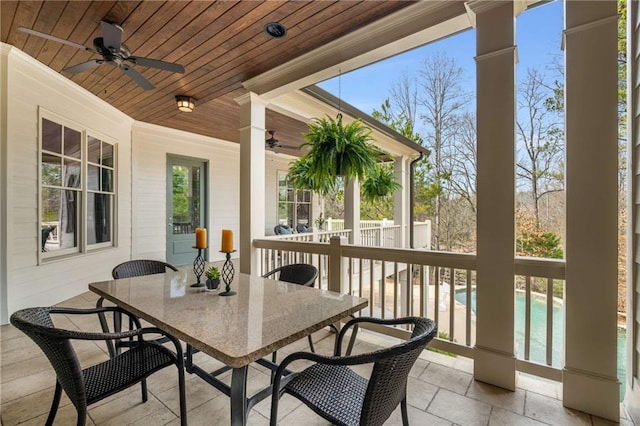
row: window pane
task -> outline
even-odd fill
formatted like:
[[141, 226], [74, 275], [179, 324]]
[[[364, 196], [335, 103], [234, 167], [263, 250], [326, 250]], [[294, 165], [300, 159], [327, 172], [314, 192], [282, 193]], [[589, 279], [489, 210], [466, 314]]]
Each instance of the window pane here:
[[90, 190], [99, 191], [100, 173], [100, 167], [89, 164], [87, 168], [88, 172], [87, 187]]
[[99, 164], [100, 156], [100, 151], [101, 141], [89, 135], [87, 139], [88, 140], [88, 144], [87, 161], [92, 163]]
[[103, 168], [101, 168], [102, 178], [102, 186], [101, 190], [105, 192], [113, 192], [113, 171], [109, 169]]
[[296, 219], [298, 224], [309, 224], [309, 217], [310, 205], [308, 204], [298, 204], [297, 207], [297, 214]]
[[80, 194], [78, 191], [47, 188], [42, 188], [42, 211], [41, 224], [43, 231], [41, 238], [45, 236], [44, 228], [53, 228], [45, 242], [44, 250], [49, 251], [77, 247], [77, 235], [78, 227], [77, 220], [79, 212], [80, 200]]
[[111, 241], [112, 205], [113, 195], [92, 193], [88, 195], [87, 206], [87, 244], [93, 244], [107, 242]]
[[201, 220], [200, 216], [201, 204], [200, 194], [201, 192], [201, 182], [200, 167], [196, 166], [192, 167], [174, 164], [172, 174], [173, 189], [172, 206], [173, 234], [187, 234], [194, 233], [195, 227], [200, 226]]
[[310, 203], [311, 201], [311, 191], [305, 190], [303, 192], [303, 201], [307, 203]]
[[42, 149], [45, 150], [60, 154], [62, 153], [61, 144], [61, 139], [62, 127], [60, 124], [54, 123], [46, 119], [42, 119]]
[[45, 185], [61, 186], [62, 178], [62, 174], [61, 157], [60, 157], [42, 152], [42, 184]]
[[76, 158], [81, 158], [81, 133], [75, 130], [68, 128], [64, 128], [64, 155]]
[[295, 200], [294, 195], [294, 191], [292, 189], [288, 189], [287, 191], [286, 200], [292, 202], [296, 201]]
[[64, 186], [70, 188], [80, 188], [81, 178], [80, 170], [81, 170], [80, 162], [72, 160], [64, 159]]
[[102, 145], [102, 160], [101, 164], [106, 166], [113, 167], [114, 163], [114, 159], [113, 158], [114, 152], [113, 145], [103, 142]]

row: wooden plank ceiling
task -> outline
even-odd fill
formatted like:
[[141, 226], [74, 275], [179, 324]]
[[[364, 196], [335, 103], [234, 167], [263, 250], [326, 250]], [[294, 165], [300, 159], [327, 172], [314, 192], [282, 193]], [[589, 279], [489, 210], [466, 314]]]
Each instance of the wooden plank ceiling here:
[[[1, 40], [20, 49], [137, 120], [237, 142], [239, 138], [239, 108], [233, 99], [245, 92], [242, 82], [297, 57], [408, 5], [408, 1], [95, 1], [2, 1], [0, 5], [0, 24]], [[123, 27], [123, 42], [134, 56], [179, 63], [185, 67], [185, 75], [137, 65], [133, 67], [156, 87], [150, 91], [142, 89], [118, 68], [105, 64], [79, 74], [71, 74], [61, 70], [101, 56], [19, 31], [20, 26], [92, 47], [94, 38], [102, 36], [100, 23], [103, 19]], [[289, 145], [301, 143], [301, 133], [307, 128], [303, 123], [267, 110], [266, 128], [276, 130], [278, 139]], [[261, 31], [267, 22], [281, 22], [289, 29], [285, 38], [271, 39]], [[175, 95], [188, 95], [198, 100], [194, 113], [179, 112], [174, 101]]]

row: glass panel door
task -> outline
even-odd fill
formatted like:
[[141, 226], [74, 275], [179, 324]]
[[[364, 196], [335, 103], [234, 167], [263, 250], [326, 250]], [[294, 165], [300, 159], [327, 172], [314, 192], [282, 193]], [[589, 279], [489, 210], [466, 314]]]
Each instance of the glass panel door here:
[[176, 265], [185, 265], [193, 262], [196, 252], [194, 248], [195, 242], [195, 227], [206, 227], [205, 196], [206, 164], [203, 160], [189, 159], [177, 157], [168, 157], [167, 166], [167, 262]]

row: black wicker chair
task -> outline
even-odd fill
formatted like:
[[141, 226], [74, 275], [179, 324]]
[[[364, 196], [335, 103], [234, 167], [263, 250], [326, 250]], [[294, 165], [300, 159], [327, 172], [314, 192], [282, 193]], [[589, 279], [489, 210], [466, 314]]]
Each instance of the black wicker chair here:
[[[170, 365], [176, 365], [178, 373], [181, 425], [187, 425], [186, 401], [184, 375], [184, 361], [180, 341], [156, 328], [141, 328], [139, 320], [126, 311], [116, 307], [109, 307], [90, 309], [47, 307], [26, 308], [16, 312], [11, 317], [10, 322], [34, 341], [47, 356], [57, 375], [57, 381], [53, 400], [46, 425], [53, 425], [63, 389], [75, 407], [78, 413], [77, 426], [86, 425], [87, 406], [134, 385], [138, 383], [142, 384], [142, 401], [147, 402], [146, 377]], [[51, 314], [77, 315], [97, 314], [106, 312], [116, 312], [129, 316], [137, 328], [119, 333], [103, 333], [66, 330], [55, 327]], [[82, 368], [71, 342], [73, 339], [103, 341], [135, 337], [135, 344], [128, 350], [106, 361], [86, 368]], [[163, 346], [143, 339], [146, 334], [164, 334], [175, 346], [175, 352]]]
[[[270, 271], [263, 275], [263, 278], [271, 277], [278, 274], [276, 278], [280, 281], [284, 281], [309, 287], [313, 287], [318, 274], [318, 270], [315, 266], [307, 264], [291, 264], [282, 266]], [[311, 352], [315, 352], [311, 335], [309, 335], [308, 340]], [[277, 352], [274, 352], [272, 356], [272, 361], [276, 363], [277, 357]]]
[[308, 264], [291, 264], [282, 266], [270, 271], [263, 275], [264, 278], [268, 278], [276, 274], [280, 274], [276, 278], [279, 280], [311, 287], [313, 287], [318, 274], [318, 270], [315, 266]]
[[167, 268], [177, 272], [176, 267], [168, 263], [156, 260], [130, 260], [122, 263], [113, 268], [112, 275], [114, 279], [128, 278], [161, 273], [165, 273]]
[[[338, 334], [335, 356], [331, 357], [305, 352], [297, 352], [286, 357], [278, 367], [273, 385], [274, 392], [272, 399], [270, 425], [276, 426], [279, 398], [285, 392], [302, 401], [319, 415], [333, 424], [341, 426], [381, 426], [390, 416], [400, 403], [403, 425], [408, 425], [406, 394], [408, 375], [419, 354], [436, 335], [437, 329], [435, 322], [425, 318], [410, 317], [386, 320], [361, 317], [349, 321]], [[342, 340], [347, 330], [351, 327], [364, 322], [387, 325], [413, 324], [414, 328], [411, 338], [407, 341], [394, 346], [369, 353], [349, 356], [340, 356]], [[295, 360], [307, 360], [316, 363], [301, 372], [290, 374], [284, 377], [288, 365]], [[373, 363], [373, 370], [368, 380], [351, 370], [348, 366]]]
[[[179, 270], [174, 266], [163, 261], [142, 259], [127, 261], [122, 263], [113, 268], [111, 276], [115, 279], [121, 279], [162, 273], [166, 273], [167, 268], [173, 271]], [[120, 340], [106, 341], [109, 356], [113, 357], [121, 352], [121, 347], [129, 345], [129, 342], [124, 342]], [[117, 312], [113, 314], [113, 331], [118, 333], [121, 329], [121, 315]], [[110, 330], [104, 313], [99, 313], [99, 319], [103, 332], [108, 333]], [[100, 308], [103, 306], [104, 298], [100, 297], [96, 303], [96, 308]], [[158, 343], [165, 343], [169, 340], [163, 337], [158, 340]], [[130, 329], [132, 325], [130, 322]]]

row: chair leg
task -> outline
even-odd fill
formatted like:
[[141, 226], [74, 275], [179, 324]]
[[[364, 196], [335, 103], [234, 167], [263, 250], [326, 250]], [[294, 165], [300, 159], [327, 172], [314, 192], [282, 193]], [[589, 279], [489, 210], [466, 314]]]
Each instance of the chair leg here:
[[401, 402], [401, 406], [402, 422], [403, 426], [409, 426], [408, 414], [407, 407], [407, 402], [406, 395], [405, 397]]
[[57, 410], [60, 402], [62, 389], [60, 384], [57, 380], [53, 399], [48, 417], [46, 421], [46, 426], [50, 426], [53, 425], [54, 420], [56, 416]]
[[348, 346], [345, 356], [350, 356], [354, 345], [357, 333], [359, 329], [359, 325], [355, 324], [353, 327], [352, 335], [351, 335]]
[[[274, 351], [272, 354], [272, 363], [276, 364], [277, 362], [277, 351]], [[273, 369], [271, 369], [270, 379], [270, 383], [273, 384], [274, 379], [275, 375], [275, 370]]]
[[312, 336], [310, 335], [308, 335], [308, 339], [310, 350], [313, 353], [315, 353], [314, 344], [313, 346]]
[[78, 413], [77, 426], [84, 426], [86, 425], [87, 411], [86, 407], [82, 408], [84, 409], [78, 410]]
[[142, 402], [147, 402], [148, 398], [147, 384], [146, 379], [143, 379], [141, 382]]

